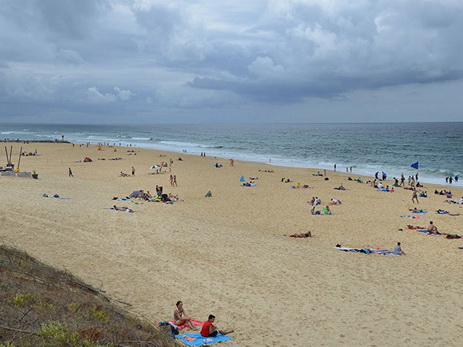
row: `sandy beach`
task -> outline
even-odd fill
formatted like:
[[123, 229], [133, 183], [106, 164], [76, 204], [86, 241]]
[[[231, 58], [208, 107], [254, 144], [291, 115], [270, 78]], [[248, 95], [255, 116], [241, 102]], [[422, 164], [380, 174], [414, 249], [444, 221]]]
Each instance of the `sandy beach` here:
[[[233, 168], [226, 159], [131, 148], [86, 146], [67, 144], [14, 143], [13, 163], [17, 161], [20, 144], [27, 153], [37, 151], [39, 155], [21, 157], [21, 171], [37, 171], [39, 179], [0, 176], [0, 242], [18, 247], [50, 265], [67, 269], [87, 282], [106, 291], [109, 296], [132, 304], [131, 310], [154, 322], [171, 318], [177, 301], [182, 300], [188, 313], [197, 320], [206, 320], [209, 314], [215, 314], [219, 329], [234, 329], [233, 340], [225, 345], [248, 346], [434, 346], [439, 345], [458, 346], [463, 344], [463, 302], [461, 298], [463, 279], [463, 239], [447, 239], [443, 236], [432, 236], [406, 229], [407, 223], [427, 227], [430, 220], [444, 233], [463, 235], [463, 206], [444, 202], [447, 198], [432, 192], [446, 188], [424, 184], [429, 197], [419, 199], [419, 205], [412, 204], [412, 191], [396, 188], [394, 193], [378, 191], [367, 184], [346, 180], [359, 175], [327, 171], [328, 180], [312, 174], [320, 170], [271, 166], [259, 163], [235, 161]], [[154, 193], [156, 184], [164, 187], [164, 192], [179, 196], [180, 201], [174, 203], [115, 201], [113, 197], [126, 198], [132, 191], [141, 189]], [[344, 252], [334, 249], [335, 244], [357, 248], [369, 247], [392, 250], [400, 241], [406, 256], [391, 256]], [[327, 206], [331, 198], [342, 200], [343, 204], [330, 206], [334, 215], [311, 215], [308, 201], [316, 195]], [[172, 171], [156, 175], [149, 166], [173, 160]], [[255, 187], [242, 187], [241, 178], [258, 177]], [[416, 206], [428, 212], [412, 220], [409, 209]], [[108, 209], [115, 204], [132, 208], [136, 213], [119, 212]], [[310, 231], [315, 237], [302, 239], [291, 238], [287, 235]], [[453, 199], [460, 200], [463, 190], [452, 187]], [[178, 187], [170, 187], [169, 174], [177, 175]], [[435, 214], [436, 209], [444, 209], [457, 216]], [[120, 171], [130, 174], [133, 166], [136, 176], [120, 177]], [[42, 194], [56, 194], [65, 199], [45, 198]], [[313, 188], [290, 189], [299, 183]], [[341, 183], [349, 190], [343, 191], [333, 190]], [[292, 179], [291, 183], [281, 183], [282, 177]], [[85, 157], [92, 157], [93, 163], [82, 162]], [[0, 158], [2, 166], [6, 162], [4, 152]], [[72, 169], [74, 177], [68, 177], [68, 168]], [[209, 190], [213, 197], [204, 197]], [[224, 166], [216, 169], [215, 162]]]

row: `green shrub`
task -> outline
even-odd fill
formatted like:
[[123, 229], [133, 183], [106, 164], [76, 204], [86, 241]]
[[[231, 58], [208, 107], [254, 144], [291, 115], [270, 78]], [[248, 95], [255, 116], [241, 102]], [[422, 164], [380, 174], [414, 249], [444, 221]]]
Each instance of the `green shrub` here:
[[52, 304], [46, 303], [39, 305], [34, 305], [33, 308], [37, 310], [39, 312], [50, 312], [55, 311], [56, 307]]
[[104, 311], [100, 310], [97, 306], [92, 306], [90, 310], [92, 314], [94, 319], [98, 321], [101, 321], [107, 324], [109, 323], [109, 319], [106, 315]]
[[32, 303], [35, 299], [33, 295], [29, 293], [25, 294], [17, 293], [13, 299], [9, 300], [9, 304], [16, 307], [24, 307], [27, 305]]
[[56, 345], [65, 344], [75, 347], [80, 346], [79, 338], [79, 334], [69, 331], [66, 325], [62, 323], [52, 321], [47, 324], [43, 325], [41, 329], [37, 333], [38, 335], [43, 337], [47, 339], [52, 345]]

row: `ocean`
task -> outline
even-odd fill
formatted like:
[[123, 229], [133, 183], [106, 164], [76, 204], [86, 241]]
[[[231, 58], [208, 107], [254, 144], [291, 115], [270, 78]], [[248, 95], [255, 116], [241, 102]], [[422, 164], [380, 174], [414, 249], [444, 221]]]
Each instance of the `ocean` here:
[[[345, 172], [346, 167], [352, 167], [352, 177], [359, 175], [373, 176], [377, 172], [386, 172], [388, 178], [413, 175], [419, 172], [419, 181], [425, 183], [446, 184], [445, 177], [463, 174], [463, 121], [450, 123], [394, 123], [344, 124], [284, 124], [218, 125], [74, 125], [0, 124], [0, 139], [45, 140], [61, 140], [63, 134], [65, 140], [75, 143], [108, 143], [112, 145], [131, 146], [199, 155], [203, 151], [208, 156], [214, 156], [218, 158], [252, 161], [281, 166], [323, 169], [332, 170], [335, 163], [338, 171]], [[413, 169], [411, 164], [419, 162], [419, 170]], [[452, 185], [463, 186], [462, 180]]]

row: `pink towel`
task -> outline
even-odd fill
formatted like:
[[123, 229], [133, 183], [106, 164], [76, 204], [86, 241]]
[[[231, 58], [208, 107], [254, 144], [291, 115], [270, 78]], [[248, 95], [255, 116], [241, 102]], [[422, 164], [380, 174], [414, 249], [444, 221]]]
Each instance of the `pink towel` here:
[[[191, 322], [192, 322], [194, 326], [202, 326], [205, 322], [206, 321], [201, 321], [191, 318]], [[166, 321], [173, 324], [174, 325], [180, 330], [184, 329], [189, 327], [186, 323], [182, 325], [177, 326], [178, 325], [175, 325], [175, 321], [171, 320], [172, 321]], [[159, 322], [156, 322], [156, 325], [159, 325]]]

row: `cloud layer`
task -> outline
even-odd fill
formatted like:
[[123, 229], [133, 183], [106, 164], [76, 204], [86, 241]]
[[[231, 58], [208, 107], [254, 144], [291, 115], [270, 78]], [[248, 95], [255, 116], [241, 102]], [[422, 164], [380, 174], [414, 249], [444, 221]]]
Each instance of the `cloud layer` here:
[[[392, 120], [459, 120], [463, 66], [463, 37], [462, 2], [457, 0], [404, 1], [400, 0], [317, 0], [194, 1], [128, 0], [43, 0], [39, 1], [7, 0], [0, 9], [0, 121], [12, 121], [75, 122], [76, 114], [84, 122], [104, 122], [110, 117], [123, 122], [130, 113], [132, 122], [163, 122], [169, 119], [176, 122], [287, 121], [380, 121], [387, 117]], [[428, 107], [430, 98], [442, 107], [441, 111]], [[372, 109], [382, 116], [376, 120]], [[399, 108], [391, 113], [391, 103]]]

